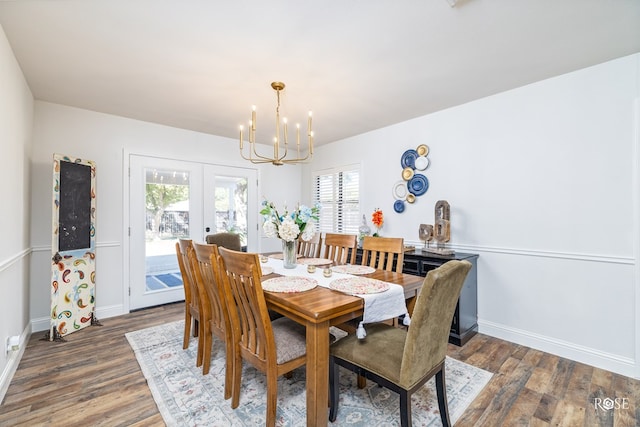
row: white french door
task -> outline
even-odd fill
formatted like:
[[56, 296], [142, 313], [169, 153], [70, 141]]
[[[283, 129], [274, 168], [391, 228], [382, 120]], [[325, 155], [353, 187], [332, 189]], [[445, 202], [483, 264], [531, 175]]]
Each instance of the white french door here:
[[257, 173], [255, 169], [239, 168], [135, 155], [130, 155], [129, 277], [130, 295], [130, 310], [184, 300], [184, 293], [176, 255], [175, 244], [179, 238], [190, 238], [197, 242], [204, 242], [206, 235], [224, 231], [238, 232], [243, 243], [250, 250], [257, 250], [257, 223], [258, 217], [257, 194]]
[[220, 232], [233, 232], [240, 235], [242, 244], [249, 251], [257, 251], [258, 212], [257, 179], [257, 171], [253, 169], [230, 167], [215, 165], [205, 165], [203, 169], [204, 181], [204, 214], [203, 218], [205, 235]]
[[180, 237], [190, 238], [202, 228], [202, 166], [197, 163], [134, 155], [130, 155], [129, 228], [129, 281], [130, 309], [136, 309], [178, 301], [184, 299], [184, 292], [177, 262], [175, 244]]

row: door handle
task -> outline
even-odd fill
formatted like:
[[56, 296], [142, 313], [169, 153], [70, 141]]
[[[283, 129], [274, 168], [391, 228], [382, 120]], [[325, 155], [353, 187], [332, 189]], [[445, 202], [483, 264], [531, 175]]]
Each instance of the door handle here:
[[210, 232], [210, 227], [206, 227], [205, 230], [205, 232]]

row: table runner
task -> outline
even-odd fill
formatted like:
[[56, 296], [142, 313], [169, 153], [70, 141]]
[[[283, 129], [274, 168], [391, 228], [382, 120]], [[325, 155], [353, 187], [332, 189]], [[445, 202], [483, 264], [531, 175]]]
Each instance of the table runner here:
[[[360, 295], [356, 295], [364, 300], [364, 306], [363, 319], [360, 323], [357, 330], [357, 336], [361, 339], [366, 336], [366, 331], [364, 328], [364, 324], [384, 321], [404, 315], [404, 324], [408, 326], [410, 322], [410, 318], [407, 310], [403, 287], [397, 284], [389, 283], [390, 287], [387, 291], [381, 293]], [[324, 277], [323, 272], [324, 268], [317, 268], [314, 273], [308, 273], [306, 265], [298, 264], [292, 269], [284, 269], [282, 260], [268, 258], [267, 262], [262, 264], [273, 268], [275, 273], [284, 276], [296, 276], [311, 277], [317, 280], [319, 285], [328, 288], [330, 283], [334, 280], [341, 278], [352, 277], [359, 277], [357, 276], [348, 274], [333, 272], [331, 277]]]

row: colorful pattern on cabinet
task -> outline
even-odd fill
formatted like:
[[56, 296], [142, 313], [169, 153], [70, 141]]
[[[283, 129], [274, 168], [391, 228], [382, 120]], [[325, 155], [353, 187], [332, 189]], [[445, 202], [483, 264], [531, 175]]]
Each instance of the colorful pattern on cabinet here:
[[[72, 157], [54, 154], [53, 172], [52, 254], [50, 339], [63, 336], [91, 325], [94, 320], [95, 300], [95, 265], [96, 195], [95, 162]], [[59, 252], [60, 222], [60, 197], [61, 193], [60, 180], [61, 162], [69, 162], [84, 165], [90, 167], [90, 226], [89, 230], [90, 240], [90, 247]]]

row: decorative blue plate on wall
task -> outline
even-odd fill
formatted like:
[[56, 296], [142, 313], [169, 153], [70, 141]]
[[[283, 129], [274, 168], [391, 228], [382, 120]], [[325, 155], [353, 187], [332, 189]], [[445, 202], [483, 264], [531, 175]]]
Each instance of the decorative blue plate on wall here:
[[419, 157], [417, 151], [413, 149], [410, 149], [405, 151], [401, 157], [401, 164], [403, 168], [403, 169], [409, 167], [413, 169], [415, 169], [415, 161], [417, 157]]
[[395, 212], [400, 213], [402, 213], [405, 209], [405, 204], [403, 200], [396, 200], [394, 203], [394, 208]]
[[416, 196], [420, 196], [424, 194], [428, 190], [429, 184], [428, 180], [425, 175], [419, 174], [415, 174], [407, 183], [408, 191]]

